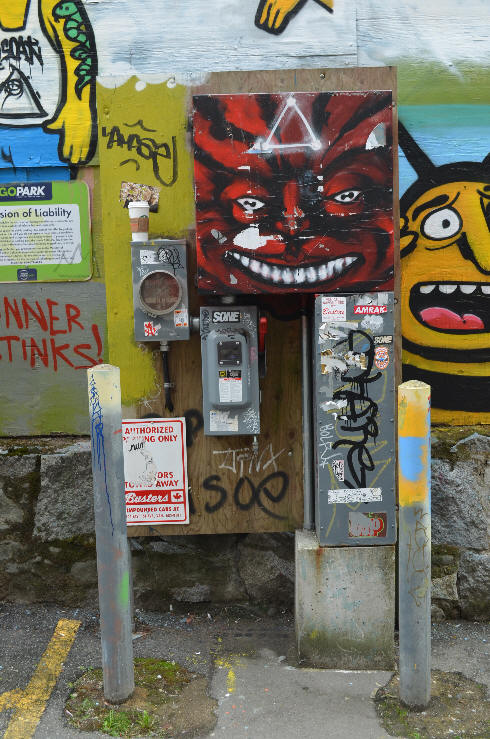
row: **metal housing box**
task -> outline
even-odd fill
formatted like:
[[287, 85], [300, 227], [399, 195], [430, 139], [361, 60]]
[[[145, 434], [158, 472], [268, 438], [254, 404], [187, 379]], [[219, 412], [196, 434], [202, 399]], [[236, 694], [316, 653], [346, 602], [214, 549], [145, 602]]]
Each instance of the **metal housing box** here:
[[[134, 323], [135, 341], [167, 341], [184, 340], [189, 338], [189, 324], [188, 301], [186, 244], [185, 240], [154, 239], [147, 242], [131, 242], [133, 289]], [[150, 289], [151, 281], [153, 281], [153, 304], [149, 305], [145, 300]], [[159, 291], [163, 288], [167, 292], [159, 303]]]
[[260, 433], [260, 404], [257, 326], [257, 308], [253, 306], [200, 307], [204, 429], [204, 434], [220, 436], [256, 434]]
[[349, 545], [353, 546], [393, 544], [396, 538], [395, 497], [395, 475], [394, 310], [393, 293], [371, 293], [354, 295], [318, 295], [315, 299], [315, 314], [313, 343], [314, 363], [315, 457], [316, 499], [316, 530], [320, 545]]

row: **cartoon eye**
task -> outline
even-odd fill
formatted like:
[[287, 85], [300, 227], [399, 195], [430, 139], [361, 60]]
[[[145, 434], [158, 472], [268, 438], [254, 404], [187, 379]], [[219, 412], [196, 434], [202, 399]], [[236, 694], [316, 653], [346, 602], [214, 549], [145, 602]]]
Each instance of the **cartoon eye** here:
[[462, 220], [460, 214], [453, 208], [447, 207], [428, 214], [423, 220], [421, 226], [421, 231], [423, 235], [432, 240], [443, 240], [457, 234], [462, 227]]
[[361, 194], [361, 190], [356, 190], [350, 189], [352, 190], [345, 190], [338, 193], [333, 196], [334, 200], [341, 203], [351, 203], [358, 199], [359, 195]]
[[250, 197], [251, 198], [246, 197], [240, 198], [235, 201], [243, 207], [245, 211], [254, 211], [258, 210], [263, 207], [264, 207], [265, 203], [260, 200], [256, 198]]

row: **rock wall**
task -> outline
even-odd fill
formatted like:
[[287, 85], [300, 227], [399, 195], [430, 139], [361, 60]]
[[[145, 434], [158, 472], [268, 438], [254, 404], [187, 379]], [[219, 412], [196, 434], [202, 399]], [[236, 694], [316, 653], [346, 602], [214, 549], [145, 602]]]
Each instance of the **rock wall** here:
[[[0, 447], [0, 598], [16, 602], [50, 601], [66, 605], [75, 605], [96, 600], [97, 579], [92, 501], [90, 441], [60, 438], [2, 440]], [[251, 602], [270, 608], [291, 607], [294, 596], [294, 533], [131, 538], [135, 603], [146, 608], [167, 609], [170, 604], [225, 603]], [[472, 427], [453, 429], [437, 426], [433, 431], [432, 494], [432, 594], [434, 619], [462, 617], [467, 619], [484, 620], [490, 611], [490, 558], [489, 543], [490, 437], [474, 431]]]

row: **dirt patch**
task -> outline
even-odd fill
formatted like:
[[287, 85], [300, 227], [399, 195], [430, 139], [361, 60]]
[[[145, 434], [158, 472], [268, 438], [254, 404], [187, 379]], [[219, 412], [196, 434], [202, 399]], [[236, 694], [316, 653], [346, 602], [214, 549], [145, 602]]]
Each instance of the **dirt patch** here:
[[211, 731], [217, 722], [215, 711], [217, 703], [207, 695], [207, 680], [187, 670], [177, 663], [147, 658], [135, 659], [135, 689], [131, 698], [118, 706], [109, 704], [104, 700], [102, 669], [88, 669], [72, 686], [72, 691], [65, 707], [65, 713], [70, 725], [84, 731], [99, 731], [107, 735], [117, 737], [190, 737]]
[[402, 704], [399, 697], [399, 675], [395, 674], [387, 684], [378, 690], [374, 699], [377, 713], [385, 730], [392, 736], [408, 739], [462, 739], [470, 736], [479, 739], [490, 739], [490, 703], [485, 686], [466, 677], [462, 673], [433, 670], [431, 676], [431, 699], [426, 711], [413, 711]]

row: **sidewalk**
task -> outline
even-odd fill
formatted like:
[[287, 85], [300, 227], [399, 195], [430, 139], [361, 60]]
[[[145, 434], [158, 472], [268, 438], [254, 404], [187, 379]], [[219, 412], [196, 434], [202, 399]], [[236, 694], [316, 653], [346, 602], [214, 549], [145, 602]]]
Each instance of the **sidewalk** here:
[[[390, 736], [380, 727], [371, 696], [392, 676], [389, 672], [351, 672], [300, 668], [295, 661], [293, 617], [289, 614], [263, 615], [248, 608], [210, 608], [209, 613], [189, 614], [136, 612], [138, 630], [134, 642], [135, 657], [156, 657], [175, 661], [208, 679], [210, 695], [217, 700], [217, 723], [214, 729], [200, 738], [211, 737], [273, 739], [321, 738], [350, 739], [382, 739]], [[73, 730], [65, 721], [64, 706], [72, 682], [89, 666], [100, 667], [100, 641], [96, 611], [41, 606], [20, 606], [0, 603], [0, 693], [26, 687], [60, 619], [81, 620], [81, 626], [34, 734], [35, 739], [71, 739], [77, 737], [94, 738], [95, 734]], [[449, 622], [433, 625], [433, 668], [449, 671], [459, 671], [479, 682], [490, 683], [490, 638], [488, 625], [464, 622]], [[12, 709], [0, 713], [0, 736], [4, 735], [12, 714]]]

